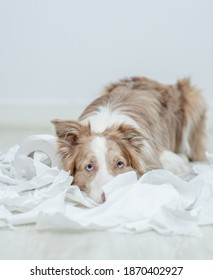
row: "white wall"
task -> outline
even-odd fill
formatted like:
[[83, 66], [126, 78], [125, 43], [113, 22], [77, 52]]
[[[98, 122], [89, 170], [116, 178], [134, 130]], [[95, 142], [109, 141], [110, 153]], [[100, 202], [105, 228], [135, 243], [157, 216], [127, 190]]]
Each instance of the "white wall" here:
[[213, 66], [213, 1], [207, 0], [85, 0], [0, 0], [0, 103], [15, 101], [22, 102], [36, 100], [40, 102], [57, 102], [58, 99], [63, 100], [85, 102], [94, 98], [104, 85], [119, 78], [135, 75], [144, 75], [166, 83], [172, 83], [178, 78], [185, 76], [191, 76], [194, 83], [200, 86], [209, 101], [213, 99], [213, 84], [212, 80]]

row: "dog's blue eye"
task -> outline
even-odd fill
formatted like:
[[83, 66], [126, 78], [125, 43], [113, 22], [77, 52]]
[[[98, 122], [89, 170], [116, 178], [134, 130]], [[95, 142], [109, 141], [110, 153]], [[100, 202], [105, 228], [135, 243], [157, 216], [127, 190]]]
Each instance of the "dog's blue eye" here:
[[120, 169], [124, 167], [124, 163], [122, 161], [118, 161], [117, 163], [117, 167]]
[[87, 165], [86, 166], [86, 170], [88, 171], [92, 171], [94, 168], [93, 164], [89, 164]]

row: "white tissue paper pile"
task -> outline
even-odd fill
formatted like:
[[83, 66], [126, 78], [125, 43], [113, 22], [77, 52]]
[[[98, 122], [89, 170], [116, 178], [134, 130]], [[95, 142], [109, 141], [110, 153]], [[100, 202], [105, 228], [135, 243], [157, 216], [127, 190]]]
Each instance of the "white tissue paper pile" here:
[[39, 228], [76, 231], [89, 230], [104, 230], [113, 232], [138, 233], [150, 230], [154, 230], [161, 234], [178, 234], [192, 236], [202, 236], [201, 226], [213, 224], [213, 154], [207, 154], [209, 162], [205, 164], [197, 163], [193, 165], [193, 170], [197, 175], [188, 182], [165, 170], [156, 170], [146, 173], [138, 181], [134, 172], [125, 173], [116, 177], [104, 187], [106, 202], [100, 205], [95, 203], [75, 186], [71, 185], [72, 179], [69, 173], [56, 167], [49, 167], [40, 161], [39, 157], [31, 158], [19, 153], [18, 162], [21, 167], [21, 176], [14, 167], [15, 156], [20, 149], [17, 144], [6, 153], [0, 153], [0, 228], [29, 224], [36, 224]]

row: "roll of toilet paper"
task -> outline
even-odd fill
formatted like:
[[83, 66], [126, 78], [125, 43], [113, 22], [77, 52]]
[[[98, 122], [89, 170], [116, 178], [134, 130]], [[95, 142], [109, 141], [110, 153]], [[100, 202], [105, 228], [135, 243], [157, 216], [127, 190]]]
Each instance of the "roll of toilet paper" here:
[[49, 159], [50, 163], [50, 167], [57, 167], [61, 169], [63, 169], [63, 165], [60, 157], [57, 153], [57, 138], [52, 135], [42, 134], [40, 135], [33, 135], [28, 137], [23, 143], [18, 150], [15, 156], [14, 165], [15, 170], [17, 174], [17, 175], [22, 176], [23, 174], [23, 170], [28, 166], [24, 166], [29, 164], [30, 163], [25, 160], [23, 160], [23, 156], [32, 157], [33, 157], [34, 153], [36, 152], [40, 152], [46, 154]]

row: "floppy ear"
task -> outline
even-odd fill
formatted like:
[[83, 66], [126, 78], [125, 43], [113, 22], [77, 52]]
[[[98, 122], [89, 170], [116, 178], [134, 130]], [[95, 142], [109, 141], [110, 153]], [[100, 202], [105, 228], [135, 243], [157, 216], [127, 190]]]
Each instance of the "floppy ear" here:
[[77, 142], [80, 136], [83, 132], [84, 129], [85, 131], [85, 127], [80, 124], [80, 123], [76, 121], [64, 120], [55, 119], [50, 122], [55, 126], [56, 134], [60, 140], [61, 139], [62, 139], [69, 142], [70, 145], [76, 145]]
[[122, 140], [129, 143], [128, 144], [138, 153], [141, 154], [141, 150], [143, 146], [143, 141], [142, 141], [144, 137], [143, 136], [137, 129], [131, 126], [123, 124], [121, 124], [117, 129]]
[[126, 145], [135, 151], [136, 153], [134, 157], [137, 157], [140, 162], [142, 166], [142, 173], [149, 171], [149, 170], [162, 168], [158, 155], [158, 151], [156, 146], [154, 142], [149, 137], [145, 137], [138, 129], [128, 125], [123, 124], [117, 127], [117, 135], [122, 142], [127, 144]]
[[73, 156], [75, 151], [76, 146], [79, 144], [79, 140], [82, 135], [90, 135], [90, 125], [86, 126], [81, 124], [78, 121], [62, 120], [55, 119], [50, 122], [55, 126], [56, 134], [58, 138], [58, 151], [62, 158], [68, 170], [71, 169], [71, 164], [74, 160]]

